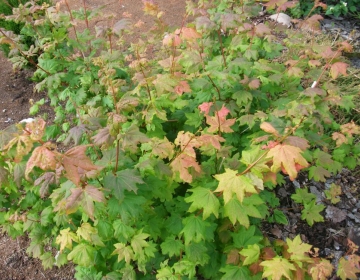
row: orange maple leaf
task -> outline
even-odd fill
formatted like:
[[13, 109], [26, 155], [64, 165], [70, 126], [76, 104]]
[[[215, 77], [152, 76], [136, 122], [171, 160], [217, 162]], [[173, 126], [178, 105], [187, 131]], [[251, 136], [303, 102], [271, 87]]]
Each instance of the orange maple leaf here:
[[330, 73], [333, 79], [335, 79], [341, 74], [345, 76], [347, 76], [346, 69], [347, 71], [348, 64], [343, 62], [336, 62], [331, 66]]
[[309, 166], [309, 165], [305, 158], [301, 154], [301, 149], [290, 145], [283, 144], [279, 144], [269, 150], [268, 155], [273, 160], [273, 164], [271, 168], [271, 172], [276, 172], [282, 169], [284, 171], [289, 174], [291, 180], [296, 179], [299, 169], [301, 169]]
[[200, 173], [201, 171], [200, 165], [196, 162], [196, 158], [193, 157], [183, 153], [178, 156], [171, 162], [170, 166], [174, 172], [178, 172], [180, 177], [184, 182], [191, 183], [193, 179], [193, 175], [190, 172], [189, 168], [193, 168], [193, 169], [196, 173]]
[[43, 170], [55, 170], [57, 161], [56, 160], [56, 152], [52, 151], [52, 147], [53, 149], [54, 147], [53, 143], [47, 142], [41, 146], [34, 149], [31, 156], [27, 162], [25, 172], [25, 177], [28, 181], [30, 179], [28, 176], [29, 174], [35, 166], [39, 167]]
[[341, 133], [337, 132], [335, 132], [332, 134], [332, 138], [335, 142], [336, 140], [336, 145], [337, 147], [343, 144], [343, 143], [347, 143], [348, 141], [345, 135]]
[[181, 95], [185, 92], [186, 93], [192, 92], [191, 91], [190, 87], [187, 81], [180, 81], [178, 85], [174, 87], [175, 93], [179, 94], [177, 95]]
[[91, 160], [87, 157], [85, 153], [86, 149], [89, 145], [84, 145], [82, 146], [77, 146], [69, 150], [61, 156], [59, 161], [61, 165], [58, 169], [64, 168], [66, 172], [65, 176], [70, 180], [77, 186], [80, 184], [80, 180], [81, 174], [85, 173], [92, 170], [97, 170], [101, 168], [93, 164]]
[[206, 102], [202, 103], [202, 104], [198, 106], [199, 110], [205, 114], [206, 115], [208, 115], [211, 107], [213, 104], [213, 102]]
[[206, 122], [211, 126], [208, 128], [208, 132], [215, 132], [219, 131], [227, 133], [234, 131], [229, 127], [232, 126], [236, 121], [236, 119], [226, 119], [226, 116], [231, 112], [223, 105], [221, 109], [219, 111], [215, 112], [215, 116], [206, 116]]

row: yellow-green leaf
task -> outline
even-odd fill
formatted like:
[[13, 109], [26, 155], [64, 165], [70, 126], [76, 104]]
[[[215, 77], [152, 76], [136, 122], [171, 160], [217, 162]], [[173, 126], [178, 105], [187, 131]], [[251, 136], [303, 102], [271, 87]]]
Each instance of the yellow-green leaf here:
[[229, 202], [233, 195], [235, 193], [237, 198], [241, 203], [243, 200], [246, 192], [251, 193], [257, 193], [257, 192], [250, 178], [237, 174], [237, 171], [226, 168], [225, 173], [216, 175], [214, 176], [219, 182], [218, 188], [214, 192], [223, 192], [223, 194], [225, 205]]

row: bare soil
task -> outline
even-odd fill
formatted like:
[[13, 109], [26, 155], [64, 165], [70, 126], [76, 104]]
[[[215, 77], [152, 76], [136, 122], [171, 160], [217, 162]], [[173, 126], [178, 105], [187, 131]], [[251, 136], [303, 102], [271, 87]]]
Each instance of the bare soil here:
[[[276, 190], [278, 197], [282, 197], [279, 209], [285, 213], [289, 220], [289, 226], [264, 224], [262, 230], [269, 239], [281, 238], [279, 239], [292, 238], [300, 234], [303, 241], [318, 247], [320, 256], [327, 258], [336, 265], [340, 257], [344, 255], [348, 248], [348, 238], [360, 246], [360, 212], [359, 193], [360, 177], [359, 172], [355, 175], [345, 169], [342, 174], [330, 179], [325, 183], [318, 183], [299, 178], [297, 182], [288, 181], [284, 186], [280, 186]], [[34, 84], [30, 81], [32, 70], [13, 71], [11, 63], [0, 53], [0, 129], [29, 117], [30, 102], [35, 102], [43, 98], [47, 98], [45, 93], [33, 93]], [[74, 279], [75, 270], [71, 264], [61, 268], [54, 268], [46, 271], [42, 268], [41, 261], [30, 257], [26, 254], [26, 250], [29, 245], [28, 237], [21, 237], [13, 240], [5, 234], [0, 234], [0, 280], [9, 280], [18, 279], [24, 280], [47, 279]], [[141, 37], [142, 32], [152, 28], [153, 22], [151, 18], [143, 15], [141, 0], [122, 0], [109, 3], [104, 0], [87, 0], [86, 3], [89, 8], [94, 8], [105, 4], [103, 21], [105, 25], [108, 21], [120, 19], [124, 12], [131, 14], [134, 21], [142, 20], [145, 24], [132, 37], [132, 39]], [[309, 227], [306, 222], [301, 220], [301, 208], [288, 199], [291, 193], [295, 193], [295, 188], [307, 186], [326, 206], [323, 214], [325, 218], [324, 223], [316, 223], [313, 227]], [[159, 8], [165, 12], [164, 19], [166, 23], [172, 26], [178, 26], [182, 24], [185, 7], [185, 0], [158, 0]], [[324, 192], [333, 183], [340, 185], [342, 189], [341, 201], [335, 205], [326, 200]], [[52, 122], [54, 115], [50, 107], [46, 105], [41, 108], [39, 114], [46, 118], [48, 122]], [[75, 9], [80, 8], [83, 1], [69, 0], [70, 8]], [[337, 279], [334, 275], [331, 279]], [[114, 14], [113, 20], [110, 15]]]

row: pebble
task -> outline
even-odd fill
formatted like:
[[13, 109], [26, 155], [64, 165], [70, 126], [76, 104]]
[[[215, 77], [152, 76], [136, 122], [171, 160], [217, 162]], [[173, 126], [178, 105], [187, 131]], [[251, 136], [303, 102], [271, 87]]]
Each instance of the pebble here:
[[322, 201], [322, 195], [315, 186], [310, 186], [310, 188], [309, 188], [311, 193], [313, 193], [316, 197], [316, 201], [317, 203]]
[[301, 187], [299, 182], [295, 180], [292, 182], [295, 187], [296, 188], [300, 188]]

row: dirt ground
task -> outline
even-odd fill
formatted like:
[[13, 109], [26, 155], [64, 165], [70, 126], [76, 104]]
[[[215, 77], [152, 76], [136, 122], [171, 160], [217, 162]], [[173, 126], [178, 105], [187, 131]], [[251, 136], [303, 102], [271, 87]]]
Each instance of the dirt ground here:
[[[310, 243], [319, 248], [320, 255], [327, 258], [336, 264], [341, 256], [346, 252], [348, 238], [360, 246], [360, 200], [358, 188], [360, 184], [360, 172], [355, 176], [351, 172], [344, 170], [342, 174], [330, 179], [325, 183], [318, 183], [309, 181], [304, 178], [298, 181], [290, 182], [276, 189], [278, 197], [283, 197], [280, 208], [289, 218], [290, 224], [286, 226], [270, 224], [264, 224], [263, 229], [264, 234], [270, 239], [287, 237], [292, 238], [300, 234], [303, 240]], [[40, 261], [27, 256], [26, 250], [29, 245], [29, 238], [23, 237], [13, 240], [4, 234], [0, 234], [0, 280], [33, 280], [42, 279], [63, 280], [74, 279], [75, 270], [72, 265], [44, 271]], [[32, 74], [31, 70], [12, 71], [12, 65], [0, 54], [0, 130], [9, 125], [29, 117], [30, 100], [37, 101], [44, 97], [46, 102], [46, 93], [33, 93], [33, 83], [29, 80]], [[296, 188], [306, 185], [327, 207], [324, 213], [325, 223], [316, 223], [313, 227], [309, 227], [306, 223], [300, 219], [301, 210], [288, 200], [289, 194], [294, 193]], [[104, 4], [104, 22], [111, 14], [115, 15], [115, 20], [120, 18], [124, 12], [130, 13], [135, 22], [140, 19], [145, 23], [132, 38], [140, 37], [143, 31], [152, 27], [152, 19], [142, 14], [142, 0], [121, 0], [109, 2], [104, 0], [86, 0], [87, 7], [97, 7]], [[178, 27], [182, 23], [185, 10], [185, 0], [158, 0], [159, 8], [165, 12], [164, 19], [167, 24]], [[342, 189], [341, 202], [335, 206], [325, 200], [324, 192], [333, 183], [340, 185]], [[43, 106], [38, 114], [52, 122], [54, 115], [49, 106]], [[82, 1], [68, 0], [72, 10], [82, 7]]]

